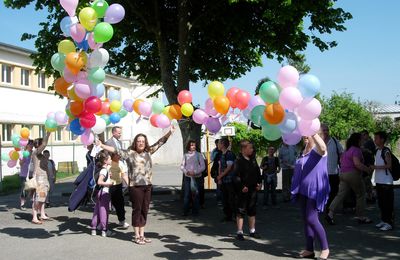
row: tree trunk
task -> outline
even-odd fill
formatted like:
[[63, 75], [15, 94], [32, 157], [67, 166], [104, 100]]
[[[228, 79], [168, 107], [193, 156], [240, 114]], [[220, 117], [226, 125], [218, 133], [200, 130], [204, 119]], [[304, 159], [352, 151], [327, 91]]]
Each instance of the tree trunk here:
[[193, 139], [196, 143], [197, 147], [201, 148], [200, 147], [201, 143], [201, 125], [195, 123], [194, 121], [190, 120], [185, 120], [183, 121], [179, 121], [179, 124], [181, 132], [183, 144], [184, 149], [185, 149], [188, 141]]

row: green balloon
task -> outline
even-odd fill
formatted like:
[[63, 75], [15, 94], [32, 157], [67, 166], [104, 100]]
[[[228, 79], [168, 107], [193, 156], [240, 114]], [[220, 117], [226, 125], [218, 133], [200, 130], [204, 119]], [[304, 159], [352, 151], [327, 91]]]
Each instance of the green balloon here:
[[278, 86], [278, 85], [271, 81], [269, 81], [262, 84], [259, 90], [259, 94], [260, 96], [265, 102], [270, 103], [275, 103], [279, 101], [279, 98], [280, 90]]
[[46, 120], [45, 123], [45, 128], [48, 129], [53, 129], [57, 128], [57, 121], [56, 123], [55, 119], [50, 118]]
[[60, 72], [63, 72], [65, 67], [65, 60], [66, 56], [64, 54], [60, 53], [55, 53], [51, 58], [51, 64], [53, 68]]
[[125, 117], [128, 113], [125, 109], [121, 108], [119, 112], [117, 113], [119, 114], [121, 118]]
[[264, 137], [265, 138], [270, 141], [274, 141], [280, 138], [281, 137], [281, 133], [280, 130], [277, 125], [266, 124], [262, 126], [262, 133]]
[[24, 158], [30, 157], [28, 156], [30, 155], [29, 151], [23, 151], [22, 154]]
[[102, 23], [97, 24], [94, 29], [94, 39], [96, 43], [103, 43], [107, 42], [112, 38], [113, 34], [113, 28], [110, 24], [105, 22], [100, 22]]
[[267, 122], [264, 117], [264, 112], [266, 107], [264, 105], [260, 105], [255, 107], [254, 107], [252, 111], [251, 112], [250, 119], [254, 124], [258, 126], [263, 126], [261, 125], [267, 124]]
[[105, 120], [103, 121], [105, 121], [107, 126], [111, 124], [109, 123], [111, 123], [109, 119], [109, 115], [104, 114], [106, 115], [101, 115], [101, 118]]
[[4, 152], [1, 154], [1, 159], [4, 161], [9, 161], [10, 159], [9, 154]]
[[91, 82], [95, 84], [99, 84], [103, 82], [105, 78], [105, 73], [103, 69], [98, 67], [97, 67], [89, 70], [88, 78]]
[[20, 139], [20, 136], [16, 134], [13, 134], [11, 138], [11, 140], [13, 144], [13, 146], [18, 148], [20, 147], [19, 143]]
[[106, 10], [107, 10], [109, 6], [107, 2], [103, 0], [98, 0], [94, 2], [91, 7], [95, 10], [98, 18], [103, 18], [105, 16]]
[[154, 103], [153, 101], [152, 108], [152, 112], [155, 114], [161, 114], [163, 111], [165, 106], [164, 105], [162, 101], [155, 101]]

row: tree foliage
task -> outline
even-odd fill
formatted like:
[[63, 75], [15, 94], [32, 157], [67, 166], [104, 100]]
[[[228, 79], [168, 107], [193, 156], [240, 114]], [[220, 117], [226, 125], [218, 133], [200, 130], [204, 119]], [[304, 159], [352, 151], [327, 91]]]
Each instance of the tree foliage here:
[[396, 143], [400, 138], [400, 124], [398, 121], [394, 121], [391, 117], [386, 116], [384, 117], [380, 117], [376, 119], [376, 122], [375, 131], [384, 131], [389, 134], [388, 135], [388, 141], [393, 151], [396, 147]]

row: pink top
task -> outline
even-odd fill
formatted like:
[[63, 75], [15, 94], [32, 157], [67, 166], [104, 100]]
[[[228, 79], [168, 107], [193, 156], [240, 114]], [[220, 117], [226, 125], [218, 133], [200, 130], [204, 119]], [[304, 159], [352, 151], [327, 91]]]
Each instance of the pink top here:
[[[185, 153], [181, 164], [181, 169], [185, 176], [189, 177], [201, 177], [202, 173], [205, 169], [205, 163], [202, 154], [196, 151], [197, 152], [189, 152]], [[194, 172], [194, 176], [189, 176], [187, 172]]]
[[343, 173], [358, 171], [359, 171], [354, 164], [353, 159], [353, 157], [358, 157], [362, 163], [363, 162], [364, 162], [362, 151], [360, 148], [353, 146], [352, 147], [344, 152], [341, 158], [341, 168], [340, 172]]

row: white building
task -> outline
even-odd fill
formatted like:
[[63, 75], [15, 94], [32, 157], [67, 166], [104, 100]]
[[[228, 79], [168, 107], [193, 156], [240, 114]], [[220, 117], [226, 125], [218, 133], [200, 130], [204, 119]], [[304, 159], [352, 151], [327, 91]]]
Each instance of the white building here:
[[374, 111], [374, 115], [378, 117], [384, 117], [386, 116], [391, 118], [395, 121], [396, 121], [400, 120], [400, 106], [399, 104], [395, 104], [393, 105], [379, 105]]
[[[54, 91], [48, 91], [48, 87], [53, 84], [53, 78], [46, 78], [43, 73], [35, 74], [35, 68], [29, 55], [33, 53], [31, 50], [0, 43], [0, 66], [1, 70], [0, 87], [0, 127], [1, 139], [0, 152], [9, 152], [12, 148], [11, 137], [13, 133], [19, 134], [21, 127], [26, 126], [31, 130], [31, 139], [43, 136], [45, 132], [44, 123], [49, 112], [64, 111], [67, 100], [54, 95]], [[70, 132], [60, 128], [52, 134], [51, 139], [47, 148], [56, 164], [60, 162], [69, 162], [76, 161], [80, 169], [86, 166], [85, 156], [87, 149], [77, 140], [72, 140]], [[157, 140], [167, 131], [152, 127], [147, 120], [138, 120], [139, 116], [135, 112], [131, 112], [117, 124], [123, 127], [122, 141], [126, 149], [135, 135], [139, 133], [144, 133], [148, 136], [150, 145]], [[158, 88], [142, 85], [135, 80], [108, 74], [104, 82], [106, 89], [106, 94], [108, 89], [118, 89], [121, 93], [121, 101], [128, 99], [144, 98]], [[175, 164], [180, 163], [182, 156], [182, 140], [179, 128], [167, 143], [153, 156], [154, 163], [163, 164]], [[18, 167], [8, 168], [5, 162], [1, 162], [1, 169], [4, 176], [20, 171]], [[111, 124], [104, 135], [107, 140], [111, 135]], [[148, 102], [153, 102], [157, 98], [153, 98]]]

